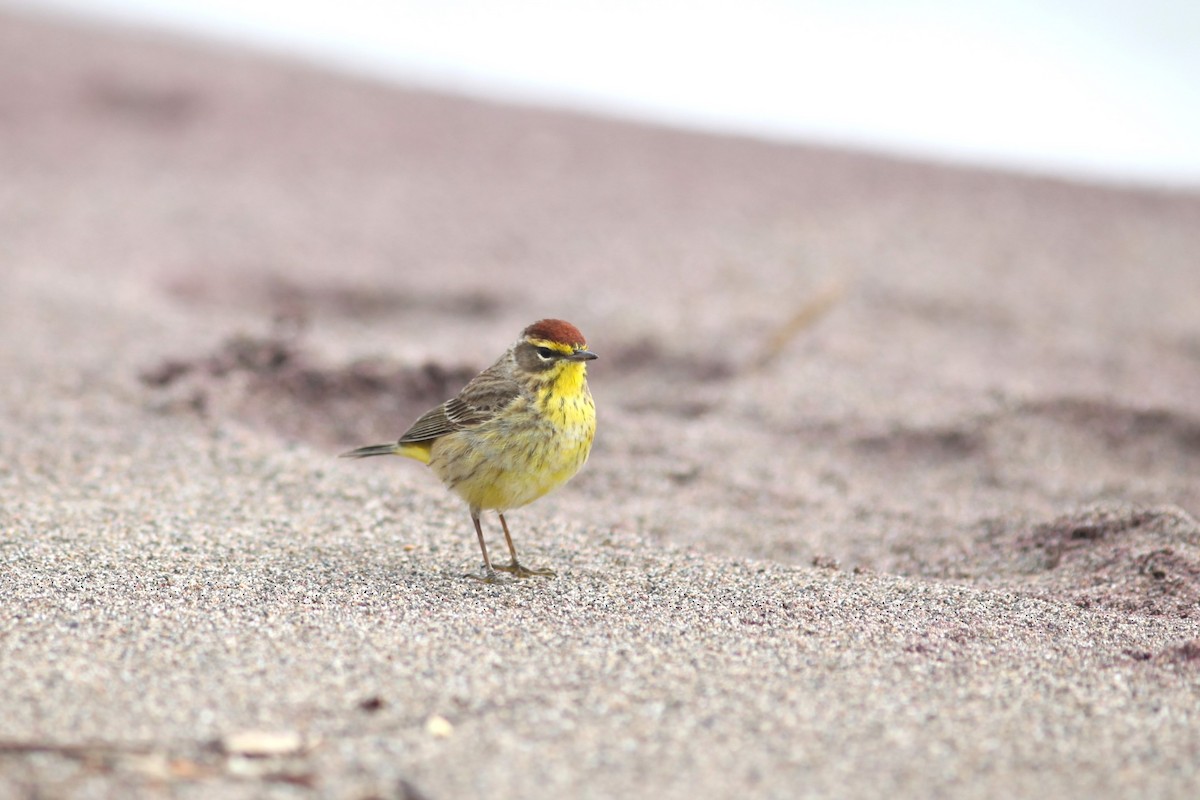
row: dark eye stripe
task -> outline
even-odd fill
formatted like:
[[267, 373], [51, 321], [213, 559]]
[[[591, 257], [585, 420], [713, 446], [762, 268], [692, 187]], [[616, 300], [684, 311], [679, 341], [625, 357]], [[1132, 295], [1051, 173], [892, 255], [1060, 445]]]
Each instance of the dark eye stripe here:
[[558, 353], [550, 348], [542, 346], [544, 347], [537, 347], [536, 351], [542, 358], [553, 358], [558, 356]]

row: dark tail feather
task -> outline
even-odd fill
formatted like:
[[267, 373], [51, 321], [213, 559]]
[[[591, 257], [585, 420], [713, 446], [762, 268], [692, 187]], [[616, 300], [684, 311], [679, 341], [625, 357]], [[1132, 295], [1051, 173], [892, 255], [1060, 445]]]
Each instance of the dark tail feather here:
[[389, 443], [362, 447], [340, 454], [340, 458], [361, 458], [385, 455], [393, 455], [397, 453], [397, 443]]

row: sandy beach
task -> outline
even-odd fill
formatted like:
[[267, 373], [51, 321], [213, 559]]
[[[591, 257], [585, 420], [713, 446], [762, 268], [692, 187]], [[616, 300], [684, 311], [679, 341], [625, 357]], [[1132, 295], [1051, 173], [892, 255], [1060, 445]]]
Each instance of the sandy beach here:
[[[1192, 798], [1200, 774], [1200, 193], [1087, 184], [675, 130], [398, 88], [216, 46], [0, 11], [0, 736], [0, 797], [658, 798], [937, 797]], [[559, 574], [498, 587], [465, 579], [479, 559], [467, 510], [421, 465], [401, 459], [338, 460], [349, 447], [390, 440], [500, 354], [530, 321], [567, 318], [588, 334], [600, 428], [590, 462], [562, 491], [507, 515], [523, 560]], [[484, 529], [503, 548], [493, 515]]]

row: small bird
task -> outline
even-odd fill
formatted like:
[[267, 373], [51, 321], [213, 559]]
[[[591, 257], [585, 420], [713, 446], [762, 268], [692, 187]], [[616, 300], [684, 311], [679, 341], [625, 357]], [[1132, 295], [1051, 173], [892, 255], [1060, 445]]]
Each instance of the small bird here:
[[[521, 336], [494, 364], [467, 383], [458, 395], [422, 415], [395, 443], [367, 446], [345, 453], [340, 457], [359, 458], [382, 455], [401, 455], [426, 463], [445, 484], [467, 502], [484, 561], [483, 582], [501, 582], [494, 570], [509, 572], [519, 579], [534, 576], [554, 577], [553, 570], [525, 568], [519, 562], [503, 512], [526, 505], [566, 483], [588, 459], [596, 427], [594, 403], [586, 382], [586, 363], [598, 357], [588, 349], [583, 334], [569, 322], [545, 318], [526, 327]], [[489, 558], [479, 517], [483, 510], [497, 510], [512, 562], [494, 567]]]

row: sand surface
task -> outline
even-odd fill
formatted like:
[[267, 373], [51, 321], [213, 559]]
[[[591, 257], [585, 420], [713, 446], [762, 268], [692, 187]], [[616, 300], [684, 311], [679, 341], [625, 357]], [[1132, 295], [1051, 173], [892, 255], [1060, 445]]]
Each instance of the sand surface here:
[[[1193, 797], [1200, 774], [1200, 209], [1200, 195], [1101, 187], [666, 130], [396, 89], [219, 48], [0, 13], [0, 797], [668, 798], [821, 797]], [[462, 578], [479, 561], [466, 510], [420, 465], [402, 460], [338, 461], [342, 449], [393, 438], [545, 315], [576, 322], [601, 356], [589, 373], [601, 426], [590, 464], [566, 489], [508, 517], [526, 562], [555, 567], [558, 578], [491, 587]]]

